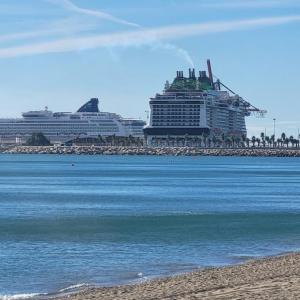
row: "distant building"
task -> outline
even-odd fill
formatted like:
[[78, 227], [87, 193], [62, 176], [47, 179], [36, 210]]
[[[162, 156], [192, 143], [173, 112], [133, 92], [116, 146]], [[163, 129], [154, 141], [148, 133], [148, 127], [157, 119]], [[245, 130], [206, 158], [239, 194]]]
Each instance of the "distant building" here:
[[241, 137], [246, 135], [245, 117], [250, 115], [252, 111], [259, 112], [263, 112], [254, 107], [237, 95], [232, 95], [226, 90], [221, 90], [222, 83], [218, 80], [214, 82], [209, 59], [208, 61], [208, 77], [206, 71], [202, 71], [196, 76], [194, 68], [189, 70], [189, 77], [184, 77], [183, 71], [177, 71], [177, 75], [171, 84], [167, 81], [163, 92], [150, 99], [150, 118], [149, 123], [144, 129], [144, 133], [147, 138], [148, 145], [163, 144], [169, 139], [180, 142], [187, 137], [191, 138], [212, 136], [220, 137], [223, 135]]
[[122, 118], [121, 116], [114, 113], [104, 112], [100, 112], [98, 105], [99, 103], [98, 98], [93, 98], [81, 107], [76, 113], [60, 112], [52, 112], [47, 109], [39, 111], [31, 111], [22, 114], [23, 118], [9, 119], [0, 119], [0, 144], [16, 144], [24, 143], [34, 133], [42, 133], [53, 143], [63, 143], [78, 138], [87, 137], [110, 136], [114, 135], [119, 136], [126, 136], [143, 137], [143, 128], [146, 124], [143, 120]]

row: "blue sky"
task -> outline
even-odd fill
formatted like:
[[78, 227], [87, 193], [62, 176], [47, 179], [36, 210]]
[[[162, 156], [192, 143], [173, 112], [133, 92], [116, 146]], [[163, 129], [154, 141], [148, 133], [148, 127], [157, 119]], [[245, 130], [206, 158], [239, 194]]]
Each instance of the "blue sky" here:
[[99, 97], [101, 110], [119, 113], [127, 117], [140, 117], [145, 119], [149, 98], [162, 90], [165, 80], [172, 80], [178, 69], [186, 71], [192, 64], [197, 69], [204, 69], [207, 57], [212, 60], [214, 74], [230, 87], [256, 106], [269, 111], [265, 119], [252, 117], [247, 119], [249, 135], [258, 134], [266, 128], [268, 134], [273, 134], [273, 118], [276, 118], [276, 133], [284, 131], [296, 137], [300, 123], [300, 97], [298, 89], [300, 74], [300, 0], [153, 0], [149, 1], [131, 0], [0, 0], [0, 117], [15, 117], [30, 109], [41, 109], [46, 106], [55, 111], [74, 111], [91, 97]]

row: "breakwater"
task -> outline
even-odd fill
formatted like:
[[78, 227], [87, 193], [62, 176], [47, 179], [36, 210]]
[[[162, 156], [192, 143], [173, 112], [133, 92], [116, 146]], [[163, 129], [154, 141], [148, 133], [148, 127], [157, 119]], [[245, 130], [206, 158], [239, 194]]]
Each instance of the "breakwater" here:
[[277, 157], [300, 157], [300, 149], [290, 148], [209, 148], [187, 147], [136, 147], [114, 146], [17, 146], [5, 150], [3, 153], [12, 154], [60, 154], [64, 155], [68, 154], [83, 155], [155, 155], [162, 156], [166, 155], [181, 156], [254, 156]]
[[6, 146], [0, 145], [0, 153], [6, 152], [7, 151], [11, 149], [13, 147], [9, 146]]

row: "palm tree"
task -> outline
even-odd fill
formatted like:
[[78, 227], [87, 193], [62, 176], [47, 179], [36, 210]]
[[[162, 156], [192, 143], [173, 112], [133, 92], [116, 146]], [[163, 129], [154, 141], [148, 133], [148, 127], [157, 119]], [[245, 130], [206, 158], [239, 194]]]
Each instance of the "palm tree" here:
[[265, 141], [268, 145], [270, 148], [270, 137], [269, 136], [265, 136]]
[[102, 145], [104, 141], [101, 135], [98, 135], [98, 142], [101, 146]]
[[250, 147], [250, 139], [247, 137], [245, 141], [248, 148]]
[[277, 147], [279, 147], [279, 145], [282, 145], [282, 141], [279, 137], [277, 140]]
[[184, 146], [186, 147], [188, 143], [188, 134], [185, 134], [184, 141]]
[[265, 146], [265, 142], [266, 144], [265, 140], [265, 136], [264, 132], [261, 132], [261, 135], [260, 135], [263, 146], [264, 148]]
[[212, 141], [212, 140], [209, 136], [207, 140], [208, 142], [208, 146], [210, 149]]
[[281, 134], [281, 138], [283, 142], [284, 143], [285, 143], [286, 135], [284, 132]]
[[295, 141], [293, 136], [291, 136], [290, 135], [289, 140], [292, 144], [292, 147], [294, 147], [294, 142], [295, 144], [294, 140]]
[[198, 136], [198, 146], [201, 147], [202, 147], [202, 136]]
[[212, 140], [213, 145], [215, 148], [216, 145], [218, 140], [217, 139], [215, 135], [213, 135]]
[[168, 148], [170, 145], [170, 136], [168, 134], [166, 141]]
[[226, 138], [225, 133], [222, 133], [221, 137], [222, 145], [224, 146]]
[[148, 135], [146, 134], [145, 133], [144, 138], [142, 141], [142, 145], [143, 145], [147, 146], [148, 142]]
[[243, 147], [245, 147], [246, 138], [247, 138], [246, 134], [242, 134], [241, 139], [243, 143]]
[[208, 134], [206, 133], [203, 134], [203, 139], [205, 147], [207, 147], [207, 142]]
[[131, 146], [135, 145], [136, 143], [135, 139], [132, 135], [128, 135], [130, 136], [127, 138], [129, 138], [129, 142]]
[[259, 148], [260, 146], [261, 140], [259, 139], [261, 138], [256, 138], [256, 141]]
[[280, 142], [281, 147], [285, 146], [284, 145], [284, 141], [281, 137]]
[[225, 145], [228, 147], [230, 147], [231, 143], [231, 140], [228, 136], [225, 141]]
[[287, 146], [288, 149], [289, 146], [289, 142], [290, 142], [289, 138], [285, 138], [284, 142]]
[[235, 138], [232, 134], [231, 138], [231, 142], [233, 148], [235, 145]]
[[272, 144], [274, 148], [275, 139], [275, 135], [273, 134], [270, 139], [270, 140], [272, 143]]
[[255, 135], [254, 137], [253, 135], [251, 139], [252, 145], [254, 147], [255, 147], [256, 139]]

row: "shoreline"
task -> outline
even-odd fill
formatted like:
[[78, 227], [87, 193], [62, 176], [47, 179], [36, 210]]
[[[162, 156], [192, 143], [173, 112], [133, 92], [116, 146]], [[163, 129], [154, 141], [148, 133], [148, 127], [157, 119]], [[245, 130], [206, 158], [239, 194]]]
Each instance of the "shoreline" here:
[[288, 253], [263, 258], [246, 260], [244, 263], [220, 267], [205, 268], [182, 274], [147, 280], [140, 283], [107, 287], [88, 287], [74, 292], [68, 293], [36, 297], [33, 299], [40, 300], [50, 299], [57, 300], [107, 300], [120, 299], [125, 300], [142, 299], [207, 299], [211, 300], [216, 299], [300, 299], [300, 252]]
[[234, 156], [257, 157], [300, 157], [300, 148], [205, 148], [183, 147], [151, 147], [107, 146], [16, 146], [4, 149], [0, 153], [7, 154], [36, 154], [69, 155], [126, 155], [137, 156], [141, 155], [148, 156]]

